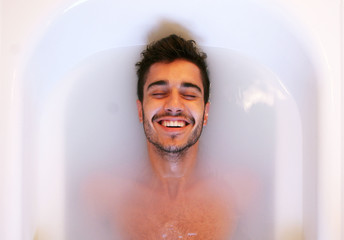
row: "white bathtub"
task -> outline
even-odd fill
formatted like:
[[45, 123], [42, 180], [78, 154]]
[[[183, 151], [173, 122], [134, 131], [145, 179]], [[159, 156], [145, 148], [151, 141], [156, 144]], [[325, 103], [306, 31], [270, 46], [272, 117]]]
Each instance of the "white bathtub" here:
[[[138, 139], [135, 153], [144, 151], [144, 137], [135, 112], [135, 79], [134, 64], [150, 33], [162, 28], [179, 33], [190, 32], [208, 54], [212, 86], [210, 120], [201, 142], [201, 154], [205, 160], [212, 158], [225, 164], [229, 172], [239, 169], [253, 173], [261, 187], [260, 195], [255, 214], [244, 216], [241, 230], [249, 239], [266, 240], [296, 240], [300, 239], [343, 240], [343, 177], [342, 150], [343, 74], [343, 1], [335, 1], [235, 1], [133, 1], [87, 0], [71, 1], [39, 0], [22, 3], [2, 0], [1, 56], [2, 108], [1, 126], [2, 166], [0, 172], [1, 209], [0, 238], [8, 240], [31, 239], [73, 239], [72, 226], [77, 228], [78, 212], [71, 214], [75, 206], [73, 191], [77, 190], [79, 181], [96, 168], [116, 167], [124, 157], [135, 158], [134, 152], [120, 147], [120, 143], [130, 145], [133, 138]], [[129, 130], [117, 137], [118, 131], [130, 126]], [[220, 132], [218, 125], [227, 125]], [[235, 240], [245, 240], [239, 236]]]

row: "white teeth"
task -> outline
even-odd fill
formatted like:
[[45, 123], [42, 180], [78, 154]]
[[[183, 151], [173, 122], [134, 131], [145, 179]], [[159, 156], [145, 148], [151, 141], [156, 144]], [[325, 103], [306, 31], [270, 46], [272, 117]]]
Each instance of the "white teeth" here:
[[185, 126], [185, 122], [183, 121], [162, 121], [162, 125], [166, 127], [183, 127]]

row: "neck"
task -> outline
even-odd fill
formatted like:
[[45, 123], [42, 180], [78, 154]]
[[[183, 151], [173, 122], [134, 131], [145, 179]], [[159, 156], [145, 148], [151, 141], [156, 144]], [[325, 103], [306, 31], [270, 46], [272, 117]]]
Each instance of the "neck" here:
[[182, 185], [184, 185], [186, 181], [190, 179], [194, 171], [196, 162], [198, 147], [198, 142], [183, 152], [181, 153], [167, 153], [157, 149], [154, 145], [148, 142], [148, 152], [151, 164], [155, 174], [164, 186], [165, 186], [168, 193], [171, 198], [176, 198], [180, 190]]

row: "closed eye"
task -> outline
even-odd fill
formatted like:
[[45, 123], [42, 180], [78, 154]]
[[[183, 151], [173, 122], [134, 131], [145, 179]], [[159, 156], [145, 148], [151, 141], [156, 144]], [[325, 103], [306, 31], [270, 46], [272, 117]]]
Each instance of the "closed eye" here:
[[184, 96], [183, 94], [184, 98], [191, 100], [196, 98], [197, 96], [196, 95], [184, 94]]
[[165, 94], [167, 93], [161, 92], [157, 92], [159, 93], [152, 93], [151, 95], [156, 98], [161, 98], [167, 95]]

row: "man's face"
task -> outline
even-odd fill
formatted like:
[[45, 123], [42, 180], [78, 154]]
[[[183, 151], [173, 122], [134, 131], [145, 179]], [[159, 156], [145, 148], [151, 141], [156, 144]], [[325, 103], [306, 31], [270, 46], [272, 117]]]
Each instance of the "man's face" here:
[[209, 103], [204, 104], [204, 91], [200, 71], [198, 67], [194, 64], [185, 60], [176, 60], [170, 63], [155, 63], [150, 67], [143, 90], [144, 95], [143, 102], [137, 101], [138, 112], [140, 120], [143, 123], [146, 136], [149, 142], [165, 152], [179, 152], [192, 146], [197, 142], [201, 134], [203, 127], [207, 122], [209, 107]]

